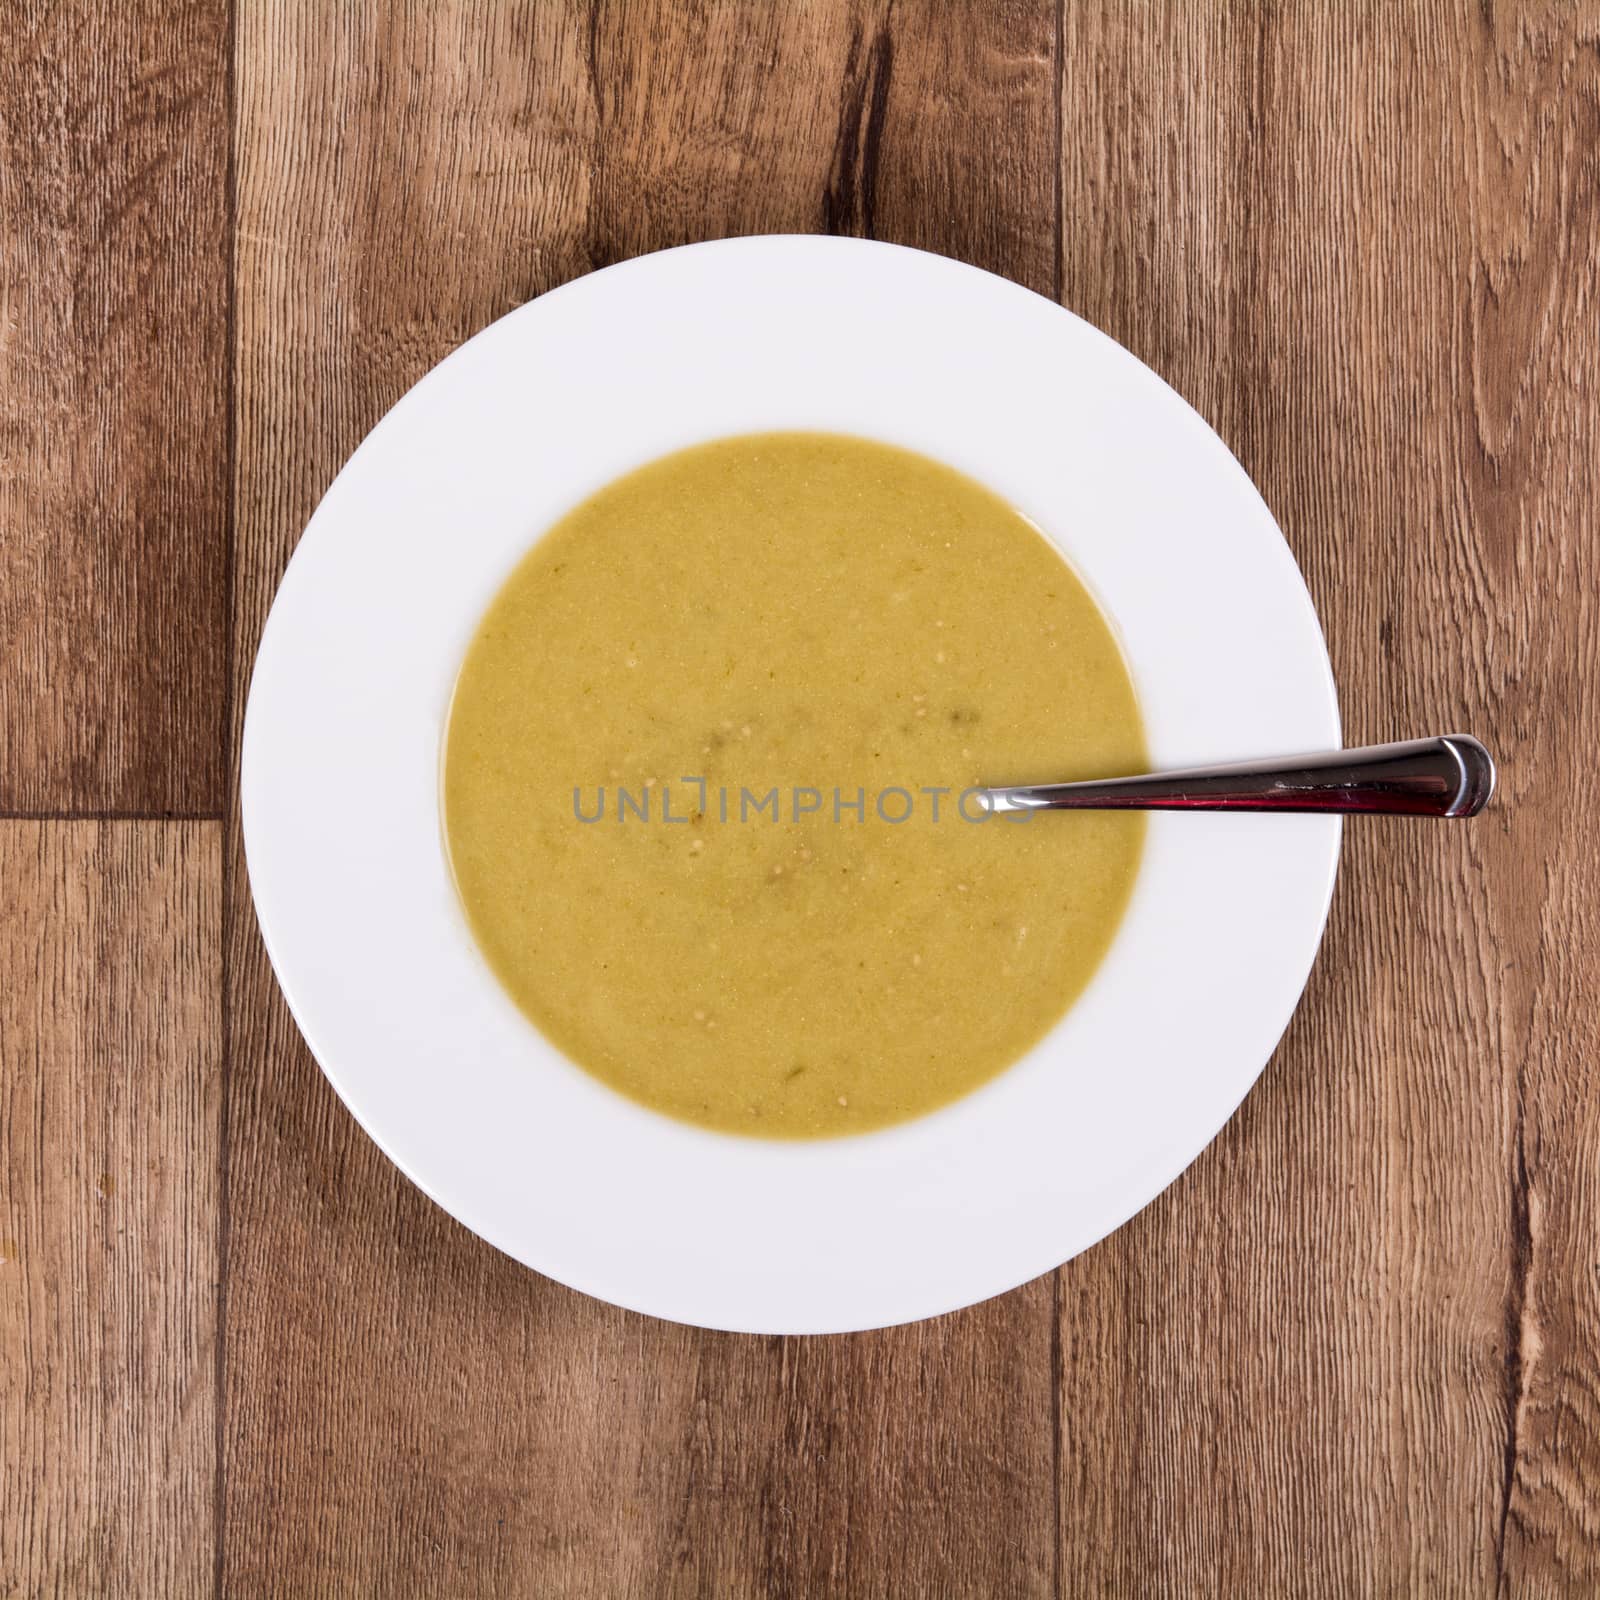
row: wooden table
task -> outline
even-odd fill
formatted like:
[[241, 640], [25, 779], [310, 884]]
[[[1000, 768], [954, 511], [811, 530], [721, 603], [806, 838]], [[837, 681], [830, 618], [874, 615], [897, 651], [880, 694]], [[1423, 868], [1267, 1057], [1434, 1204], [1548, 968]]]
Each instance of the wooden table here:
[[[1591, 1595], [1600, 1591], [1600, 766], [1600, 9], [1595, 2], [1244, 5], [1023, 0], [581, 4], [10, 3], [0, 22], [0, 1594], [22, 1596]], [[593, 267], [681, 241], [772, 230], [853, 232], [959, 255], [1059, 299], [1125, 342], [1195, 403], [1252, 472], [1292, 542], [1326, 624], [1351, 743], [1461, 727], [1503, 757], [1502, 801], [1476, 825], [1353, 825], [1326, 945], [1303, 1005], [1259, 1086], [1214, 1146], [1143, 1216], [1056, 1274], [964, 1314], [882, 1334], [801, 1341], [702, 1334], [613, 1310], [538, 1278], [479, 1243], [396, 1174], [333, 1097], [286, 1013], [258, 939], [242, 864], [233, 783], [244, 687], [273, 588], [319, 494], [366, 430], [434, 361], [507, 309]]]

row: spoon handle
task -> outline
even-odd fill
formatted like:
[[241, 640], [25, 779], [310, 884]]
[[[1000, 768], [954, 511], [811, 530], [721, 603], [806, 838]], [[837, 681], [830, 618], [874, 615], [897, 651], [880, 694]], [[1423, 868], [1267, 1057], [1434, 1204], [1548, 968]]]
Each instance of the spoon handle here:
[[984, 791], [991, 812], [1069, 809], [1114, 809], [1392, 814], [1449, 818], [1471, 817], [1481, 811], [1495, 790], [1495, 764], [1483, 744], [1468, 735], [1445, 736], [1299, 757], [1261, 760], [1121, 778], [1062, 784], [993, 788]]

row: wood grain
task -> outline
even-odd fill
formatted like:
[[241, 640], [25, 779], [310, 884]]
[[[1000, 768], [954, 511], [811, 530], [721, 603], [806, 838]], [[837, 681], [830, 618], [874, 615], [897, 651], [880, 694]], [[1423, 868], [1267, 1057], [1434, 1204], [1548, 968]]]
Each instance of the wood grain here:
[[[234, 842], [228, 915], [231, 1058], [224, 1578], [228, 1591], [257, 1595], [339, 1591], [612, 1596], [881, 1594], [888, 1574], [908, 1592], [1048, 1594], [1053, 1584], [1051, 1285], [925, 1327], [838, 1341], [752, 1340], [687, 1331], [608, 1309], [527, 1274], [463, 1232], [391, 1170], [327, 1090], [281, 1005], [256, 935]], [[661, 5], [391, 10], [360, 24], [313, 6], [246, 8], [239, 37], [238, 417], [236, 659], [245, 670], [281, 569], [318, 494], [366, 429], [434, 360], [508, 307], [591, 266], [691, 238], [784, 229], [853, 231], [957, 248], [1049, 292], [1054, 264], [1052, 11], [958, 6], [903, 27], [889, 8]]]
[[228, 463], [227, 12], [224, 0], [195, 0], [180, 6], [144, 2], [108, 8], [81, 3], [9, 6], [0, 25], [0, 533], [0, 813], [221, 814], [227, 754], [216, 734], [224, 719]]
[[221, 978], [220, 824], [45, 823], [0, 822], [0, 1291], [0, 1595], [23, 1597], [197, 1596], [213, 1590], [216, 1387], [214, 1349]]
[[1593, 793], [1600, 434], [1600, 32], [1595, 11], [1554, 4], [1480, 11], [1445, 7], [1254, 10], [1069, 10], [1063, 57], [1064, 298], [1146, 358], [1207, 413], [1263, 488], [1306, 571], [1329, 638], [1352, 743], [1457, 726], [1480, 732], [1503, 759], [1502, 805], [1482, 827], [1351, 826], [1330, 934], [1305, 1003], [1266, 1077], [1213, 1149], [1144, 1217], [1062, 1273], [1061, 1593], [1579, 1594], [1600, 1584], [1599, 1268], [1595, 1249], [1600, 1140], [1591, 985], [1599, 969]]

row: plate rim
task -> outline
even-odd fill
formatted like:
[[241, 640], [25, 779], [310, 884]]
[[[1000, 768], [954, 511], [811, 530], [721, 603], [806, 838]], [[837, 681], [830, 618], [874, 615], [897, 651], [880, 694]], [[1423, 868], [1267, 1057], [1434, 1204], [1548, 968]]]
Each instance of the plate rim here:
[[[547, 1260], [530, 1261], [525, 1251], [494, 1218], [466, 1215], [471, 1208], [441, 1191], [448, 1185], [436, 1185], [363, 1108], [360, 1095], [348, 1090], [344, 1075], [328, 1058], [328, 1048], [319, 1042], [317, 1025], [284, 973], [292, 958], [282, 949], [258, 888], [262, 818], [255, 760], [261, 753], [261, 725], [258, 718], [257, 684], [273, 643], [274, 622], [280, 622], [280, 604], [298, 568], [303, 575], [311, 538], [330, 503], [337, 509], [340, 485], [348, 482], [357, 464], [417, 395], [439, 389], [469, 358], [469, 352], [482, 349], [508, 324], [538, 309], [561, 305], [564, 298], [611, 276], [635, 274], [664, 259], [778, 246], [911, 257], [934, 262], [1029, 298], [1105, 346], [1115, 362], [1136, 368], [1142, 382], [1154, 382], [1200, 432], [1208, 455], [1220, 451], [1232, 468], [1236, 489], [1243, 487], [1276, 533], [1296, 582], [1320, 655], [1325, 701], [1321, 708], [1337, 737], [1339, 724], [1337, 693], [1323, 633], [1303, 577], [1276, 522], [1252, 481], [1227, 446], [1188, 402], [1139, 359], [1099, 329], [1047, 297], [971, 265], [906, 246], [802, 234], [776, 234], [688, 244], [616, 264], [564, 284], [480, 330], [421, 377], [371, 429], [345, 463], [318, 504], [284, 568], [271, 608], [262, 626], [246, 704], [240, 760], [239, 787], [245, 862], [263, 941], [291, 1015], [326, 1077], [360, 1126], [415, 1185], [473, 1231], [509, 1255], [574, 1288], [637, 1311], [709, 1327], [756, 1332], [839, 1332], [893, 1325], [957, 1310], [1030, 1281], [1036, 1272], [973, 1296], [959, 1291], [952, 1297], [930, 1296], [901, 1315], [886, 1317], [871, 1312], [857, 1321], [835, 1314], [824, 1316], [815, 1327], [796, 1327], [792, 1319], [764, 1326], [759, 1318], [688, 1318], [662, 1308], [658, 1297], [637, 1295], [625, 1285], [584, 1279], [586, 1275], [555, 1270]], [[1316, 929], [1309, 955], [1281, 1015], [1271, 1029], [1271, 1043], [1259, 1064], [1246, 1075], [1243, 1087], [1194, 1148], [1172, 1160], [1155, 1183], [1089, 1238], [1076, 1242], [1065, 1261], [1091, 1247], [1150, 1204], [1208, 1148], [1259, 1079], [1299, 1003], [1322, 942], [1337, 874], [1340, 830], [1336, 821], [1323, 830], [1324, 869], [1317, 886]], [[1093, 571], [1085, 572], [1073, 561], [1093, 593], [1100, 594]], [[960, 461], [951, 463], [992, 488], [990, 481]], [[1129, 658], [1137, 680], [1139, 661]], [[1039, 1268], [1048, 1272], [1058, 1261]], [[1115, 626], [1119, 619], [1107, 609]]]

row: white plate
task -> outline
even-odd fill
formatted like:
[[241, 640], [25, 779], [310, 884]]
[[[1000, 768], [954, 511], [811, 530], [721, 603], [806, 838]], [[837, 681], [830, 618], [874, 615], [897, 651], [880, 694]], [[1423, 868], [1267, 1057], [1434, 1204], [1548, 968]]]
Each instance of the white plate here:
[[1332, 677], [1315, 613], [1287, 545], [1245, 473], [1196, 413], [1124, 349], [1056, 305], [993, 275], [923, 252], [857, 241], [778, 236], [696, 245], [613, 266], [545, 295], [485, 330], [430, 373], [381, 421], [328, 490], [287, 570], [262, 638], [245, 722], [241, 790], [249, 873], [266, 944], [293, 1013], [326, 1074], [362, 1125], [412, 1180], [483, 1238], [545, 1274], [618, 1304], [696, 1325], [766, 1332], [855, 1330], [943, 1313], [1018, 1285], [1079, 1253], [1154, 1198], [1211, 1139], [1260, 1073], [1300, 994], [1321, 935], [1337, 863], [1339, 822], [1317, 817], [1155, 816], [1128, 916], [1102, 969], [1060, 1026], [1016, 1067], [945, 1111], [875, 1135], [790, 1145], [705, 1133], [636, 1107], [561, 1058], [507, 1000], [472, 945], [446, 872], [438, 800], [440, 747], [452, 681], [479, 614], [530, 543], [572, 505], [624, 471], [688, 443], [756, 429], [811, 428], [856, 433], [914, 448], [964, 469], [1031, 516], [1077, 565], [1116, 622], [1133, 668], [1155, 761], [1170, 765], [1336, 747], [1340, 729]]

